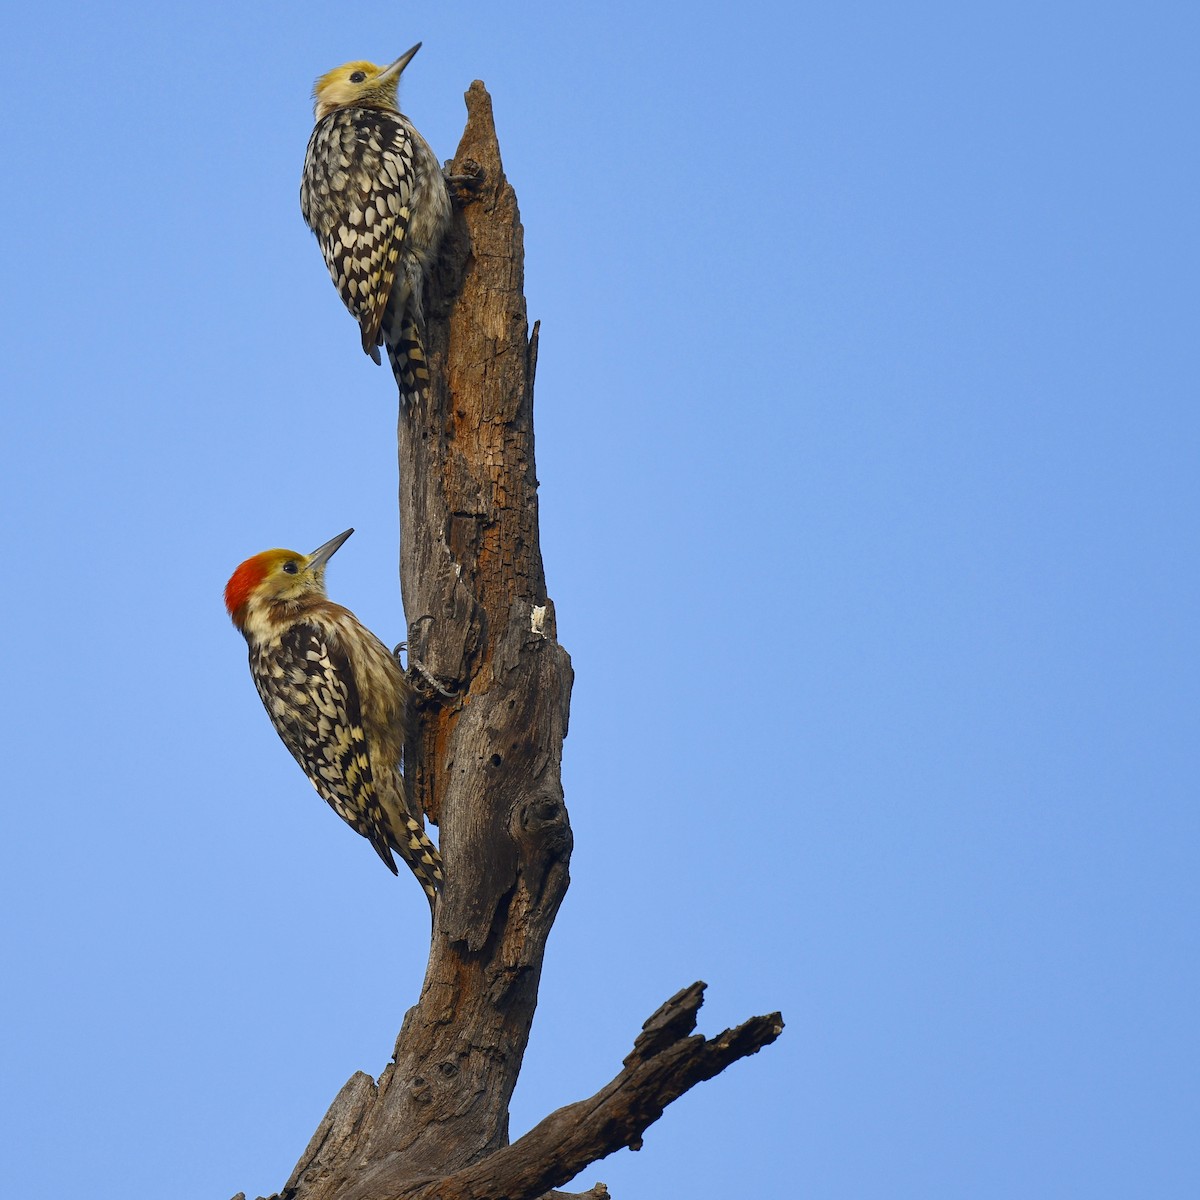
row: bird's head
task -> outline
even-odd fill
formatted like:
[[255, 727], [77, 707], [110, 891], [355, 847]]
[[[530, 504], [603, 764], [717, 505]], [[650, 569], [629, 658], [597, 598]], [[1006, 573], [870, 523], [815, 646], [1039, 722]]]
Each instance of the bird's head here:
[[418, 43], [388, 66], [381, 66], [365, 61], [354, 61], [341, 65], [318, 78], [313, 89], [314, 112], [317, 122], [337, 109], [356, 106], [398, 111], [397, 91], [400, 75], [420, 48], [422, 43]]
[[251, 614], [267, 605], [294, 604], [309, 598], [324, 599], [326, 595], [324, 581], [325, 567], [329, 559], [352, 534], [354, 529], [347, 529], [308, 555], [284, 549], [270, 549], [257, 554], [241, 563], [230, 577], [224, 592], [226, 607], [235, 625], [244, 631]]

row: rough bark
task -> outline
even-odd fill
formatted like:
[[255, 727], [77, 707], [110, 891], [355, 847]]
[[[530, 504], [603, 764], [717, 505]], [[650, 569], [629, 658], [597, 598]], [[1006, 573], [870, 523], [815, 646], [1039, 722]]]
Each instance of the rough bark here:
[[[572, 839], [559, 775], [572, 679], [570, 659], [558, 642], [540, 554], [532, 411], [537, 330], [530, 338], [523, 291], [523, 232], [513, 191], [504, 176], [487, 93], [478, 81], [467, 92], [468, 124], [451, 168], [458, 193], [455, 222], [427, 300], [427, 339], [433, 385], [412, 412], [401, 413], [398, 428], [401, 528], [401, 581], [411, 657], [450, 694], [425, 700], [410, 769], [415, 798], [439, 830], [447, 882], [437, 908], [425, 981], [378, 1083], [357, 1072], [337, 1095], [280, 1195], [288, 1200], [465, 1200], [538, 1198], [616, 1148], [640, 1145], [641, 1132], [683, 1091], [775, 1039], [783, 1026], [778, 1014], [756, 1018], [711, 1040], [691, 1035], [704, 985], [681, 991], [647, 1022], [620, 1074], [591, 1099], [559, 1110], [509, 1146], [508, 1107], [530, 1033], [546, 941], [568, 883]], [[586, 1195], [599, 1200], [608, 1193], [599, 1185]]]

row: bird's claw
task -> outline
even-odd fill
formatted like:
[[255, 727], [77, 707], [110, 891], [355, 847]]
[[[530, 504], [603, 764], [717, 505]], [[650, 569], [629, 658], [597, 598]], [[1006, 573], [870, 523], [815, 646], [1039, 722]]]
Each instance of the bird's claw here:
[[457, 164], [458, 170], [453, 170], [451, 164], [447, 163], [443, 170], [444, 179], [451, 194], [470, 195], [479, 191], [485, 182], [486, 174], [483, 167], [473, 159], [466, 159]]
[[401, 642], [393, 649], [393, 657], [405, 672], [408, 678], [424, 685], [420, 690], [438, 695], [447, 700], [452, 700], [456, 698], [454, 691], [446, 689], [438, 679], [423, 663], [408, 654], [407, 668], [401, 658], [402, 653], [407, 650], [407, 642]]

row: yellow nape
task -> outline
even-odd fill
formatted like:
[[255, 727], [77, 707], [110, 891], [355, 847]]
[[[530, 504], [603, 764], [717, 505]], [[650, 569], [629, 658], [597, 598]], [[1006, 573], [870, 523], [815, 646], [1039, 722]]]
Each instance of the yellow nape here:
[[400, 72], [392, 69], [396, 64], [382, 66], [366, 61], [353, 61], [335, 68], [317, 79], [313, 89], [314, 111], [317, 120], [340, 108], [359, 106], [398, 111], [396, 96]]

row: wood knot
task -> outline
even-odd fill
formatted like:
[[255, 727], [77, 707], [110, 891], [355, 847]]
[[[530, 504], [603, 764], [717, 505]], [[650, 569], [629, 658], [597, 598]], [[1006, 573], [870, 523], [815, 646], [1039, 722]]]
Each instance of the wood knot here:
[[520, 827], [523, 833], [534, 834], [565, 823], [566, 819], [565, 807], [562, 802], [551, 797], [542, 796], [528, 801], [520, 806], [517, 814]]
[[434, 1063], [426, 1073], [414, 1075], [410, 1080], [408, 1086], [409, 1095], [415, 1104], [426, 1106], [434, 1101], [436, 1091], [447, 1089], [460, 1071], [459, 1063], [452, 1059], [445, 1059]]

